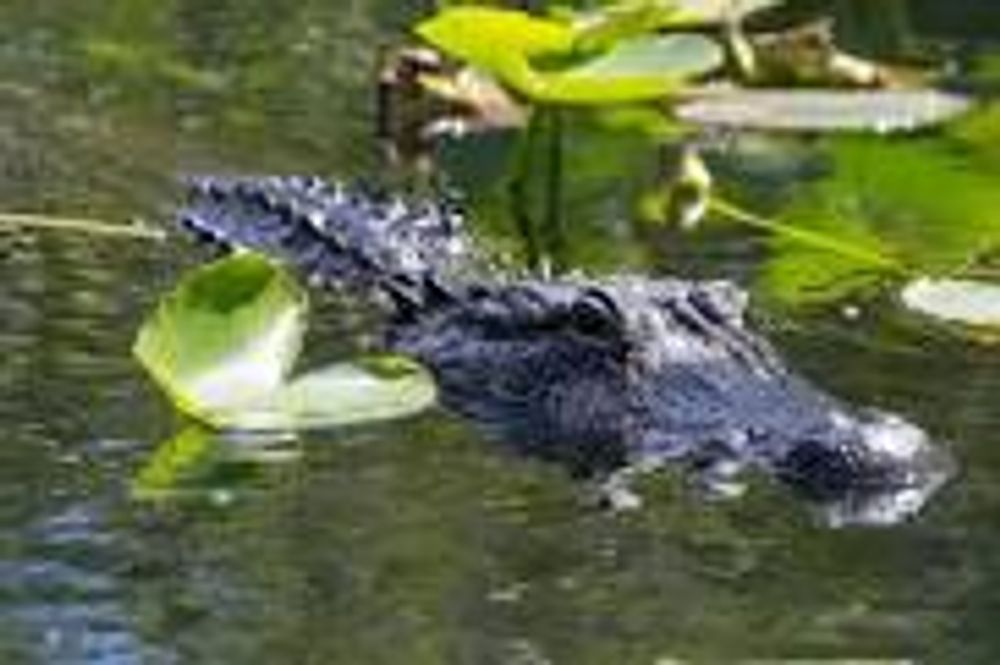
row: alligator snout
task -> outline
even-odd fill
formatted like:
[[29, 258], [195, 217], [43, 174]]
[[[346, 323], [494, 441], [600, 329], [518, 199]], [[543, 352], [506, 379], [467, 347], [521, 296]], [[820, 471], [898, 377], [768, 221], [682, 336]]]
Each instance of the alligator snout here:
[[832, 526], [895, 524], [918, 512], [929, 499], [956, 473], [956, 463], [946, 449], [931, 439], [925, 431], [897, 415], [875, 410], [865, 410], [853, 418], [837, 417], [838, 435], [804, 441], [794, 447], [778, 464], [778, 476], [816, 503], [824, 520]]

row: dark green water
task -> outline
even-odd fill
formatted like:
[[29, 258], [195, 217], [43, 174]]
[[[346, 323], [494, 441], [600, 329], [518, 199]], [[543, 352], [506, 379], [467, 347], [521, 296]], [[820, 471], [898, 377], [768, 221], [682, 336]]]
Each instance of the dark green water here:
[[[170, 409], [145, 380], [127, 352], [135, 329], [186, 260], [179, 250], [152, 242], [4, 231], [0, 240], [0, 663], [95, 664], [403, 663], [620, 664], [799, 659], [988, 664], [1000, 662], [1000, 351], [905, 322], [890, 307], [863, 306], [860, 320], [842, 318], [837, 308], [812, 316], [775, 314], [778, 342], [804, 372], [848, 399], [899, 410], [950, 443], [963, 472], [914, 522], [893, 528], [830, 530], [814, 524], [804, 506], [763, 482], [745, 500], [706, 504], [694, 499], [675, 478], [649, 478], [644, 485], [648, 508], [620, 517], [584, 508], [581, 489], [553, 468], [500, 454], [463, 424], [436, 412], [408, 421], [307, 437], [296, 461], [241, 470], [252, 476], [210, 497], [151, 504], [131, 500], [128, 483], [156, 446], [178, 428]], [[194, 171], [311, 172], [354, 176], [381, 169], [371, 129], [373, 53], [421, 9], [382, 2], [129, 0], [8, 0], [0, 11], [0, 209], [110, 219], [164, 219], [175, 174]], [[625, 162], [573, 159], [579, 227], [569, 239], [573, 259], [595, 265], [747, 276], [762, 252], [760, 239], [726, 231], [683, 242], [626, 223], [631, 176], [649, 155], [637, 150]], [[851, 28], [850, 40], [984, 51], [1000, 34], [1000, 13], [982, 2], [886, 2], [888, 21], [865, 19], [861, 3], [832, 2]], [[349, 347], [340, 313], [328, 306], [314, 340], [328, 357]], [[492, 151], [485, 145], [462, 157], [481, 194], [490, 194]], [[484, 203], [482, 226], [504, 226]]]

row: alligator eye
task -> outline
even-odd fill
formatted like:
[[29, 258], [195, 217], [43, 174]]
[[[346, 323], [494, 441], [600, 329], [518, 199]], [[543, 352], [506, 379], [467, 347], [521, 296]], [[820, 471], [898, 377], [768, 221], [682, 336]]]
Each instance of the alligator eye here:
[[620, 311], [612, 298], [602, 291], [596, 289], [586, 292], [575, 300], [571, 306], [570, 315], [574, 328], [582, 333], [598, 337], [617, 337], [620, 332], [622, 319]]

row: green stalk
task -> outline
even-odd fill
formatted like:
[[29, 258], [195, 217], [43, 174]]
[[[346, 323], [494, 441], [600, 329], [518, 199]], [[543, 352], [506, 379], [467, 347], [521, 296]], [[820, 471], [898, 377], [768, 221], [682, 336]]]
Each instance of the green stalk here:
[[73, 218], [63, 218], [34, 214], [12, 213], [0, 213], [0, 231], [6, 226], [18, 228], [36, 229], [71, 232], [122, 238], [129, 239], [162, 241], [166, 238], [166, 233], [160, 229], [132, 224], [113, 224], [91, 219]]
[[547, 118], [546, 129], [547, 147], [544, 227], [547, 252], [557, 270], [564, 268], [565, 256], [565, 231], [563, 220], [562, 192], [563, 188], [563, 118], [561, 109], [552, 106], [543, 111]]
[[804, 244], [820, 249], [833, 252], [880, 269], [909, 275], [910, 269], [898, 259], [876, 251], [862, 248], [823, 234], [782, 223], [751, 212], [718, 198], [712, 197], [709, 203], [709, 209], [725, 217], [744, 224], [788, 237]]
[[525, 261], [529, 270], [537, 270], [540, 264], [540, 254], [534, 221], [529, 211], [529, 197], [528, 186], [531, 170], [532, 154], [539, 130], [538, 110], [536, 109], [530, 115], [526, 129], [518, 138], [513, 174], [508, 187], [510, 210], [524, 249]]

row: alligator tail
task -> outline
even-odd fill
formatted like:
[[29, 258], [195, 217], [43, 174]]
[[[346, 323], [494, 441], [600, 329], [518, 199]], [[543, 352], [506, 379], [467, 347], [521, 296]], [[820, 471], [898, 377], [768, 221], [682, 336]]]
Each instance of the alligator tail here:
[[352, 290], [373, 291], [387, 295], [401, 309], [423, 308], [447, 291], [448, 276], [471, 258], [470, 244], [462, 230], [462, 217], [453, 202], [410, 202], [337, 183], [328, 183], [316, 178], [292, 177], [199, 177], [188, 180], [187, 202], [178, 213], [180, 223], [199, 237], [224, 249], [245, 249], [261, 252], [290, 265], [312, 282]]

